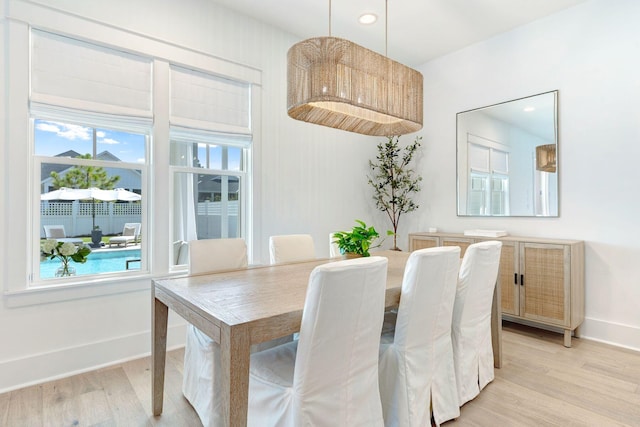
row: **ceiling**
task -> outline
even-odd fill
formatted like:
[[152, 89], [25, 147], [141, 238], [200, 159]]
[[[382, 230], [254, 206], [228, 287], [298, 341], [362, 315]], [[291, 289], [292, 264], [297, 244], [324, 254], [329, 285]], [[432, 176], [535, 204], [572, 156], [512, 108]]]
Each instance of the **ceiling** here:
[[[387, 48], [385, 56], [410, 66], [417, 66], [437, 57], [586, 1], [582, 0], [388, 0]], [[303, 39], [329, 35], [329, 0], [211, 0], [216, 3], [284, 30]], [[331, 35], [347, 39], [385, 55], [385, 0], [331, 0]], [[379, 18], [375, 24], [363, 25], [358, 23], [358, 17], [365, 12], [375, 13]]]

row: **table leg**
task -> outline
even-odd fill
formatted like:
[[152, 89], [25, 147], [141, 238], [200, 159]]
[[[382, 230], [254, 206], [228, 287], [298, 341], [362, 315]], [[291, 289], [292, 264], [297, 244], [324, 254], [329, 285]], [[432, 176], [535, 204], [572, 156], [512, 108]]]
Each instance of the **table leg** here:
[[495, 286], [492, 304], [491, 321], [491, 326], [492, 344], [494, 359], [494, 368], [501, 368], [502, 360], [502, 323], [501, 300], [501, 292], [500, 281], [498, 280]]
[[152, 290], [152, 298], [153, 302], [152, 313], [152, 401], [153, 416], [162, 414], [163, 404], [164, 378], [165, 372], [166, 352], [168, 307], [159, 300], [155, 298], [155, 292]]
[[229, 427], [246, 426], [247, 420], [250, 353], [250, 340], [249, 333], [245, 325], [231, 326], [224, 325], [221, 329], [221, 365], [222, 373], [221, 377], [222, 399], [222, 411]]

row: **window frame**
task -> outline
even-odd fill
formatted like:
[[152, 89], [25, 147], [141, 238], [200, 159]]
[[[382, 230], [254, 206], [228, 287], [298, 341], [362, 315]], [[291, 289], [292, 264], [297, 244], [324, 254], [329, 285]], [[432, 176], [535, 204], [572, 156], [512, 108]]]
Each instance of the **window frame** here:
[[[240, 177], [239, 222], [239, 237], [244, 238], [249, 248], [252, 240], [250, 236], [251, 224], [251, 214], [253, 202], [250, 196], [252, 192], [252, 174], [251, 153], [253, 148], [248, 135], [238, 135], [224, 134], [199, 130], [187, 130], [174, 127], [170, 133], [171, 135], [169, 143], [190, 144], [207, 144], [207, 151], [213, 146], [223, 146], [223, 148], [236, 147], [241, 149], [240, 169], [220, 169], [190, 166], [181, 166], [170, 164], [169, 169], [170, 177], [170, 192], [171, 196], [170, 205], [170, 224], [174, 224], [175, 212], [175, 197], [177, 193], [175, 176], [181, 173], [193, 175], [198, 175], [202, 174], [216, 176]], [[180, 271], [187, 268], [187, 264], [173, 264], [173, 257], [169, 258], [169, 270], [174, 271]], [[179, 240], [172, 225], [171, 230], [171, 243]], [[238, 139], [248, 141], [245, 143], [238, 143]], [[224, 143], [226, 135], [228, 143]]]
[[[168, 148], [170, 119], [169, 96], [169, 68], [172, 64], [214, 74], [250, 85], [250, 121], [248, 130], [252, 137], [253, 142], [247, 165], [252, 172], [247, 178], [248, 189], [245, 196], [252, 201], [252, 209], [259, 209], [261, 202], [257, 175], [261, 165], [251, 163], [252, 158], [260, 159], [260, 139], [262, 70], [214, 56], [210, 53], [156, 39], [34, 3], [23, 3], [20, 8], [13, 8], [5, 21], [5, 68], [2, 72], [8, 82], [6, 92], [6, 131], [2, 137], [7, 161], [2, 180], [7, 191], [4, 197], [12, 202], [12, 210], [4, 209], [3, 222], [6, 240], [11, 242], [11, 247], [1, 250], [5, 267], [3, 293], [6, 307], [15, 307], [149, 290], [152, 277], [179, 274], [168, 270], [166, 259], [169, 255], [170, 244], [168, 234], [163, 235], [169, 224], [169, 214], [165, 211], [171, 196], [164, 190], [169, 184]], [[30, 125], [29, 74], [31, 28], [61, 35], [146, 57], [152, 62], [152, 144], [148, 150], [149, 172], [146, 186], [149, 192], [148, 210], [155, 213], [148, 218], [149, 235], [154, 234], [154, 243], [148, 247], [150, 273], [123, 278], [104, 278], [55, 286], [29, 287], [34, 242], [24, 238], [40, 232], [31, 214], [40, 203], [39, 184], [34, 183], [33, 154]], [[246, 209], [248, 255], [260, 257], [260, 245], [252, 246], [252, 239], [260, 235], [260, 228], [253, 225], [253, 212]]]
[[[40, 209], [40, 200], [33, 206], [32, 219], [34, 224], [32, 237], [33, 247], [32, 261], [29, 267], [29, 279], [28, 288], [38, 288], [80, 281], [84, 282], [102, 279], [116, 279], [120, 277], [129, 277], [133, 275], [149, 275], [148, 247], [153, 242], [147, 242], [150, 238], [147, 218], [148, 206], [148, 179], [150, 168], [148, 159], [151, 145], [151, 122], [146, 125], [140, 123], [135, 126], [128, 124], [128, 118], [121, 119], [104, 117], [100, 120], [96, 120], [91, 114], [86, 114], [87, 122], [81, 123], [82, 112], [70, 112], [68, 119], [59, 113], [59, 108], [56, 113], [48, 114], [46, 108], [40, 108], [33, 111], [30, 118], [30, 145], [34, 153], [32, 157], [32, 166], [34, 186], [32, 190], [37, 195], [41, 194], [40, 186], [43, 178], [40, 174], [42, 164], [61, 164], [73, 166], [93, 166], [111, 169], [140, 170], [141, 174], [141, 180], [140, 184], [142, 193], [141, 208], [141, 235], [146, 236], [141, 241], [140, 247], [141, 253], [140, 271], [121, 271], [107, 272], [100, 274], [90, 274], [61, 278], [42, 278], [36, 261], [39, 259], [40, 246], [34, 243], [40, 240], [40, 231], [42, 227]], [[145, 163], [117, 162], [94, 159], [85, 159], [39, 155], [35, 153], [35, 124], [36, 120], [56, 121], [66, 124], [73, 124], [86, 127], [134, 133], [141, 135], [145, 138], [144, 149], [145, 157]], [[35, 178], [36, 173], [41, 179]]]

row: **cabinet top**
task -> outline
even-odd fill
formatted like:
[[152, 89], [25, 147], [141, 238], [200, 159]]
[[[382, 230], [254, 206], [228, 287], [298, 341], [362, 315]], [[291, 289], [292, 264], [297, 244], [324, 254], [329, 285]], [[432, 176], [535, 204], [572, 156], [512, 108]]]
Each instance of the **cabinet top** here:
[[511, 236], [511, 235], [499, 237], [469, 236], [462, 233], [438, 232], [416, 232], [414, 233], [409, 233], [409, 238], [414, 237], [445, 237], [463, 239], [470, 241], [488, 240], [509, 241], [515, 241], [536, 243], [567, 244], [575, 245], [585, 243], [581, 240], [548, 238], [524, 236]]

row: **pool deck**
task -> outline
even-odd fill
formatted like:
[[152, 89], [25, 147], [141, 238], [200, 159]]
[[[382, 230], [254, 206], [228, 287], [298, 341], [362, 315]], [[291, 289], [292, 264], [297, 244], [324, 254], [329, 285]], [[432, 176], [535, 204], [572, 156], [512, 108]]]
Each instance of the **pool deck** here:
[[141, 243], [139, 242], [135, 243], [131, 243], [126, 246], [112, 246], [110, 247], [108, 243], [103, 242], [103, 246], [96, 248], [93, 247], [91, 243], [87, 244], [93, 252], [101, 252], [99, 253], [108, 252], [115, 252], [129, 250], [141, 249]]

